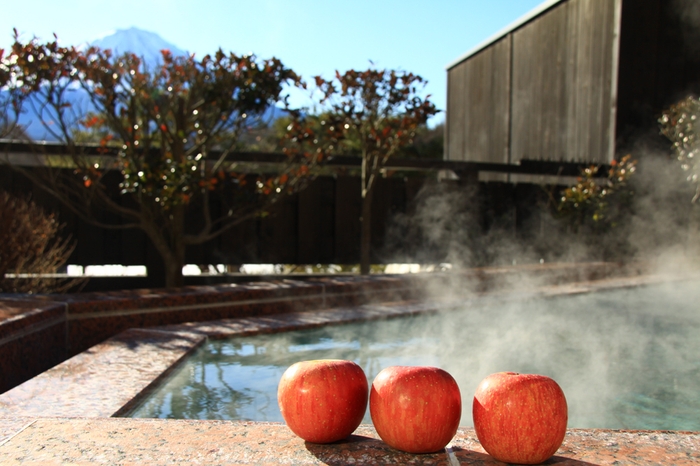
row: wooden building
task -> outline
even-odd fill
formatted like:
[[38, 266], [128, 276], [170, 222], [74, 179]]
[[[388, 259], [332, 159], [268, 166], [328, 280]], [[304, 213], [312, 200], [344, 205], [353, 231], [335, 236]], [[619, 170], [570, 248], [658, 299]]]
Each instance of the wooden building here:
[[[448, 65], [448, 97], [446, 123], [446, 160], [514, 164], [524, 161], [540, 161], [608, 164], [621, 152], [631, 150], [639, 140], [659, 137], [656, 120], [663, 109], [689, 94], [700, 91], [700, 48], [696, 29], [687, 21], [688, 13], [700, 9], [699, 0], [548, 0], [527, 15]], [[512, 175], [482, 173], [480, 179], [517, 181]]]

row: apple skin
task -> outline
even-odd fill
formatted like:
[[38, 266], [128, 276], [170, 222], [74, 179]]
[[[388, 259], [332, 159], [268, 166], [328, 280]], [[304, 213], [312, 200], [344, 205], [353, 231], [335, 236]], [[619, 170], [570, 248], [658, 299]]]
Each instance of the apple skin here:
[[368, 380], [362, 368], [354, 362], [345, 360], [313, 360], [298, 362], [292, 365], [283, 373], [278, 388], [278, 402], [282, 416], [290, 429], [298, 436], [309, 442], [322, 444], [334, 442], [346, 438], [360, 425], [366, 411], [368, 400]]
[[546, 376], [531, 374], [520, 374], [512, 372], [499, 372], [486, 377], [477, 388], [473, 402], [473, 419], [475, 432], [484, 450], [497, 460], [508, 463], [527, 464], [539, 464], [551, 457], [562, 444], [566, 431], [568, 419], [568, 411], [566, 399], [562, 390], [554, 380]]
[[417, 366], [392, 366], [384, 369], [377, 375], [372, 384], [370, 394], [370, 413], [375, 428], [380, 438], [388, 445], [396, 449], [411, 453], [429, 453], [438, 451], [444, 448], [456, 434], [461, 417], [461, 396], [458, 385], [452, 376], [444, 370], [435, 367]]

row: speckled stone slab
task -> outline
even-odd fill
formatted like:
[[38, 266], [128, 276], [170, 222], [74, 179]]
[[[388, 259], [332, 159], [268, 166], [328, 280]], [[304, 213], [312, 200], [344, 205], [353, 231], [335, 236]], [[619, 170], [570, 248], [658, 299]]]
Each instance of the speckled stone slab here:
[[179, 324], [128, 330], [64, 362], [0, 396], [0, 416], [103, 417], [125, 415], [157, 386], [159, 380], [167, 375], [179, 361], [207, 338], [222, 338], [302, 329], [376, 319], [384, 319], [437, 311], [465, 305], [469, 302], [515, 300], [544, 296], [584, 293], [599, 289], [635, 286], [654, 282], [658, 277], [643, 276], [631, 278], [608, 279], [600, 282], [583, 282], [523, 291], [476, 294], [460, 299], [437, 299], [421, 301], [399, 301], [320, 310]]
[[147, 329], [131, 329], [68, 360], [48, 371], [0, 395], [0, 424], [3, 417], [34, 416], [67, 416], [110, 417], [127, 405], [151, 385], [167, 374], [170, 368], [205, 340], [201, 334], [169, 332]]
[[4, 416], [93, 417], [109, 417], [126, 413], [145, 396], [188, 354], [209, 337], [218, 338], [267, 333], [345, 323], [363, 320], [396, 317], [434, 311], [445, 303], [427, 302], [396, 302], [383, 305], [369, 305], [312, 312], [304, 312], [175, 325], [153, 328], [128, 330], [70, 359], [26, 382], [0, 395], [0, 419]]
[[[316, 445], [303, 442], [281, 424], [222, 421], [183, 421], [108, 418], [123, 412], [204, 339], [280, 331], [433, 311], [456, 303], [438, 299], [434, 301], [398, 301], [309, 311], [170, 325], [157, 328], [127, 330], [0, 396], [0, 464], [354, 464], [499, 464], [484, 452], [471, 429], [461, 429], [445, 451], [428, 455], [413, 455], [397, 451], [380, 442], [372, 426], [362, 426], [347, 440], [331, 445]], [[584, 465], [595, 464], [644, 465], [652, 464], [671, 465], [700, 464], [700, 433], [660, 432], [628, 432], [593, 430], [570, 430], [562, 447], [546, 464]], [[471, 292], [460, 302], [483, 299], [503, 300], [585, 293], [597, 290], [641, 285], [666, 281], [664, 277], [634, 276], [595, 281], [559, 283], [555, 286], [482, 293]], [[321, 296], [327, 302], [333, 302], [328, 296]], [[325, 291], [336, 285], [327, 283]]]
[[252, 317], [362, 305], [366, 304], [439, 297], [458, 292], [462, 298], [488, 291], [497, 294], [518, 289], [525, 292], [542, 286], [618, 277], [638, 277], [648, 268], [642, 264], [622, 266], [608, 263], [548, 263], [471, 269], [447, 273], [429, 273], [396, 275], [332, 276], [301, 280], [290, 277], [261, 282], [183, 287], [175, 289], [146, 289], [60, 295], [0, 295], [0, 394], [59, 363], [128, 329], [246, 317]]
[[65, 350], [66, 344], [66, 305], [59, 303], [26, 299], [9, 299], [5, 298], [0, 301], [0, 393], [57, 364], [66, 358]]
[[[371, 426], [363, 425], [347, 440], [327, 445], [309, 444], [298, 438], [284, 424], [225, 421], [174, 421], [112, 418], [108, 419], [38, 419], [0, 444], [0, 465], [19, 464], [201, 464], [205, 465], [238, 464], [344, 465], [350, 464], [483, 465], [502, 465], [483, 451], [472, 429], [461, 429], [445, 450], [437, 453], [417, 455], [397, 451], [384, 444]], [[546, 464], [575, 465], [690, 465], [700, 463], [700, 434], [686, 433], [591, 431], [569, 430], [561, 448]]]
[[346, 307], [341, 307], [330, 309], [273, 315], [269, 316], [240, 318], [203, 322], [193, 322], [182, 324], [158, 327], [167, 331], [183, 331], [201, 333], [213, 338], [222, 338], [305, 329], [329, 325], [336, 325], [368, 320], [383, 319], [433, 312], [458, 305], [463, 301], [431, 300], [418, 302], [412, 301], [402, 301]]
[[19, 418], [10, 417], [6, 418], [0, 418], [0, 446], [10, 438], [18, 433], [32, 423], [35, 422], [35, 419], [29, 418]]

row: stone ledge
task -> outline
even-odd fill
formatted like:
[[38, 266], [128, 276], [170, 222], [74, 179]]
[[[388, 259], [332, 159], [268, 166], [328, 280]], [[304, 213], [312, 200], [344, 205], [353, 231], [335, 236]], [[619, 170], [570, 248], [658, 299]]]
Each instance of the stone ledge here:
[[517, 290], [474, 294], [468, 298], [388, 302], [310, 311], [187, 323], [127, 330], [101, 343], [0, 395], [0, 418], [16, 416], [71, 417], [105, 417], [127, 415], [133, 405], [137, 405], [178, 362], [208, 338], [223, 338], [304, 329], [369, 320], [384, 319], [434, 312], [462, 306], [469, 302], [473, 304], [578, 294], [601, 290], [650, 284], [664, 279], [659, 276], [637, 276], [542, 287], [525, 291]]
[[0, 395], [0, 423], [3, 417], [24, 416], [58, 416], [111, 417], [121, 408], [127, 409], [130, 404], [141, 392], [167, 375], [178, 362], [205, 340], [201, 334], [190, 334], [183, 332], [163, 332], [147, 329], [131, 329], [68, 360], [16, 387]]
[[[89, 412], [76, 409], [52, 415], [45, 405], [38, 404], [24, 413], [18, 404], [0, 415], [0, 464], [32, 463], [37, 464], [280, 464], [469, 464], [500, 465], [482, 450], [472, 429], [461, 428], [445, 452], [429, 455], [411, 455], [393, 450], [380, 441], [371, 426], [362, 426], [346, 441], [331, 445], [309, 445], [297, 438], [282, 424], [223, 421], [154, 420], [109, 418], [106, 412]], [[700, 433], [646, 431], [642, 432], [570, 429], [558, 453], [547, 464], [581, 465], [598, 464], [638, 465], [645, 464], [682, 465], [700, 463]], [[104, 349], [111, 349], [118, 341], [122, 348], [130, 348], [132, 343], [146, 341], [157, 351], [162, 350], [167, 359], [149, 368], [129, 393], [139, 393], [152, 377], [203, 338], [228, 336], [251, 331], [275, 331], [289, 326], [326, 325], [330, 320], [357, 319], [362, 312], [378, 317], [391, 313], [390, 306], [352, 306], [338, 314], [331, 310], [213, 322], [173, 325], [159, 329], [130, 330], [105, 343]], [[542, 296], [585, 293], [590, 291], [664, 281], [663, 277], [625, 277], [595, 282], [573, 283], [539, 289]], [[67, 387], [52, 391], [68, 394], [80, 405], [90, 408], [90, 399], [85, 393], [109, 392], [108, 384], [92, 388], [81, 379], [80, 391]], [[534, 291], [513, 290], [509, 293], [485, 294], [486, 299], [503, 299], [508, 294], [515, 300]], [[401, 303], [410, 312], [430, 311], [430, 304]], [[124, 402], [128, 397], [118, 393], [108, 411]], [[139, 373], [144, 367], [122, 363], [123, 368]], [[131, 376], [116, 376], [117, 385], [132, 381]], [[65, 401], [58, 398], [49, 403], [60, 408]], [[84, 359], [77, 369], [86, 369]], [[107, 350], [106, 365], [112, 360]], [[107, 384], [116, 378], [104, 377]], [[173, 344], [181, 347], [172, 353]], [[95, 367], [90, 372], [105, 372]], [[142, 360], [151, 358], [139, 353]], [[54, 375], [64, 369], [57, 367]], [[98, 354], [99, 347], [90, 351]], [[183, 346], [172, 337], [188, 345]], [[73, 416], [59, 419], [55, 416]]]
[[[111, 418], [107, 419], [46, 419], [18, 418], [12, 420], [15, 431], [0, 437], [0, 464], [6, 465], [23, 463], [42, 464], [207, 464], [244, 464], [341, 465], [350, 464], [503, 465], [485, 453], [472, 429], [460, 428], [456, 436], [444, 451], [432, 454], [409, 454], [392, 449], [381, 441], [372, 426], [362, 425], [347, 440], [327, 445], [309, 444], [298, 438], [284, 424], [225, 421], [155, 420]], [[546, 464], [573, 465], [690, 465], [700, 463], [700, 433], [586, 430], [570, 429], [567, 433], [563, 445]]]
[[305, 310], [314, 310], [337, 306], [342, 302], [352, 305], [412, 297], [418, 292], [414, 282], [421, 279], [394, 276], [373, 276], [369, 277], [345, 277], [318, 279], [314, 281], [285, 280], [234, 285], [187, 287], [181, 289], [139, 290], [126, 290], [122, 292], [90, 293], [67, 295], [0, 295], [0, 394], [65, 360], [130, 328], [141, 328], [183, 323], [208, 321], [238, 317], [282, 314]]

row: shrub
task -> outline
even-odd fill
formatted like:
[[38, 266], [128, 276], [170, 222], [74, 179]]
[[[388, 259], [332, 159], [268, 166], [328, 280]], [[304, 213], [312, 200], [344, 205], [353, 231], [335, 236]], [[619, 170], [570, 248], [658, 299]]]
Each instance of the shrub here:
[[631, 202], [634, 192], [629, 183], [630, 178], [636, 170], [636, 162], [629, 154], [617, 161], [613, 161], [608, 171], [607, 177], [601, 178], [596, 177], [600, 167], [592, 166], [584, 169], [577, 179], [577, 183], [562, 191], [558, 207], [559, 213], [568, 221], [575, 231], [587, 227], [593, 231], [607, 231], [618, 226], [630, 212]]
[[626, 261], [634, 255], [635, 249], [629, 241], [632, 230], [634, 213], [635, 183], [631, 179], [635, 173], [637, 161], [628, 155], [611, 163], [606, 175], [599, 176], [600, 167], [590, 166], [582, 171], [575, 184], [561, 191], [560, 196], [556, 203], [557, 207], [555, 215], [564, 225], [569, 244], [585, 246], [587, 257], [602, 260]]
[[54, 275], [65, 264], [75, 247], [69, 238], [61, 238], [58, 233], [62, 228], [55, 215], [46, 213], [32, 201], [11, 195], [5, 192], [0, 192], [0, 293], [41, 293], [64, 292], [79, 285], [80, 281]]
[[691, 202], [696, 203], [700, 198], [700, 165], [697, 161], [700, 157], [700, 140], [698, 136], [700, 129], [700, 99], [690, 96], [667, 108], [659, 119], [661, 133], [672, 142], [672, 148], [681, 167], [687, 174], [687, 180], [695, 186], [695, 192]]

